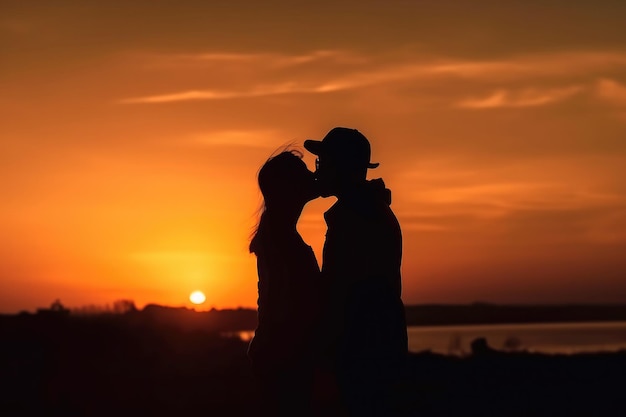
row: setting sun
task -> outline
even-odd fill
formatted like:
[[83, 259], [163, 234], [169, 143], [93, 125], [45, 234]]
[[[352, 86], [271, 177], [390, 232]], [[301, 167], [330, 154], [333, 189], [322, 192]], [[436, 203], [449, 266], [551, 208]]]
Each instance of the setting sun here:
[[206, 297], [204, 293], [200, 291], [195, 291], [190, 294], [189, 299], [192, 303], [198, 305], [202, 304], [206, 301]]

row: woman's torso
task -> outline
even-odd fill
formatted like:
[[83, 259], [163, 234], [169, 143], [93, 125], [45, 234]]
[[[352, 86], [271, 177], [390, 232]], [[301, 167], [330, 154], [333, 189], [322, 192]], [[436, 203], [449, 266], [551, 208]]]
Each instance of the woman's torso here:
[[320, 269], [311, 247], [305, 244], [298, 232], [269, 237], [269, 232], [262, 236], [256, 250], [258, 279], [258, 324], [254, 338], [251, 344], [249, 354], [252, 359], [290, 358], [295, 359], [312, 354], [315, 331], [320, 303], [320, 290], [319, 285]]

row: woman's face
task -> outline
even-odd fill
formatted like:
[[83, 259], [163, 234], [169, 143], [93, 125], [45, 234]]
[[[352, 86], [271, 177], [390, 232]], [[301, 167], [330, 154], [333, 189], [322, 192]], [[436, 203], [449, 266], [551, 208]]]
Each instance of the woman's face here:
[[320, 196], [318, 184], [315, 178], [315, 174], [309, 170], [304, 162], [300, 159], [297, 164], [295, 164], [292, 180], [293, 180], [293, 193], [301, 197], [301, 201], [306, 203]]
[[321, 156], [316, 159], [316, 171], [314, 174], [317, 180], [319, 190], [322, 197], [328, 197], [336, 194], [338, 181], [338, 170], [333, 160], [328, 157]]
[[318, 183], [315, 179], [314, 173], [309, 171], [305, 163], [297, 156], [290, 153], [284, 153], [269, 161], [261, 170], [259, 177], [259, 183], [265, 199], [265, 203], [267, 207], [286, 208], [301, 206], [314, 199], [320, 196], [318, 189]]

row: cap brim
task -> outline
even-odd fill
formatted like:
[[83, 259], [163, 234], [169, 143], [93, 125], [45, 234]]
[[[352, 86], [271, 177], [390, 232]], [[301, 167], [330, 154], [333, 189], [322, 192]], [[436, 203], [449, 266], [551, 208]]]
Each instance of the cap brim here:
[[[309, 139], [304, 141], [304, 148], [313, 154], [318, 156], [322, 154], [323, 146], [322, 141]], [[380, 163], [368, 163], [367, 166], [368, 169], [374, 169], [378, 167]]]
[[304, 145], [305, 149], [315, 155], [320, 155], [322, 148], [322, 142], [317, 140], [316, 140], [309, 139], [304, 141]]

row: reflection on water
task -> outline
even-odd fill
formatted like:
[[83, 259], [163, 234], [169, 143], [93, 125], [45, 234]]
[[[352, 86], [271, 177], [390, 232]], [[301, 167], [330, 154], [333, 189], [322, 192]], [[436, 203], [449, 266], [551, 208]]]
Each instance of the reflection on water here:
[[[439, 353], [450, 354], [462, 354], [470, 351], [470, 345], [473, 340], [480, 337], [485, 337], [491, 346], [497, 349], [514, 350], [522, 349], [534, 352], [553, 353], [568, 353], [610, 351], [615, 351], [626, 348], [626, 322], [598, 322], [594, 323], [562, 323], [450, 326], [408, 326], [409, 349], [415, 352], [429, 350]], [[229, 332], [225, 336], [236, 336], [248, 342], [254, 335], [254, 331]]]
[[438, 353], [467, 353], [470, 349], [470, 342], [479, 337], [485, 337], [491, 346], [497, 349], [514, 350], [522, 349], [535, 352], [552, 353], [567, 353], [609, 351], [614, 351], [626, 348], [626, 322], [600, 322], [596, 323], [560, 323], [454, 326], [418, 327], [414, 326], [408, 327], [409, 349], [413, 351], [431, 350]]
[[254, 337], [255, 331], [251, 330], [252, 331], [245, 330], [247, 331], [222, 332], [221, 335], [223, 337], [229, 337], [238, 338], [245, 342], [249, 342]]

